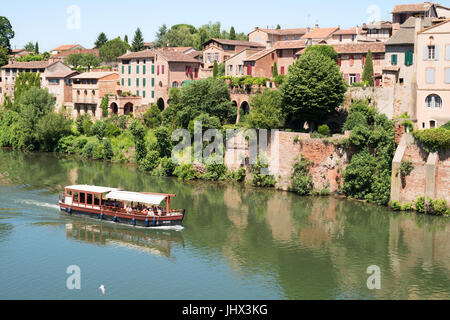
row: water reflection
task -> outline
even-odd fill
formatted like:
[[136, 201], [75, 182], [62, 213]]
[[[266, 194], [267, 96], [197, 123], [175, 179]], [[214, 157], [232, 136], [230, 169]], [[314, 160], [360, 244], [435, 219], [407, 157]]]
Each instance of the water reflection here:
[[[385, 208], [333, 197], [315, 198], [303, 198], [290, 193], [255, 189], [238, 185], [200, 182], [182, 183], [172, 178], [156, 178], [142, 173], [131, 166], [115, 165], [43, 154], [28, 154], [0, 151], [0, 172], [3, 177], [3, 185], [23, 186], [24, 190], [41, 190], [55, 198], [66, 184], [92, 184], [118, 187], [133, 191], [167, 192], [177, 194], [173, 206], [186, 209], [184, 231], [144, 230], [69, 218], [64, 218], [65, 232], [68, 239], [104, 246], [113, 245], [173, 258], [174, 248], [181, 248], [181, 253], [187, 256], [207, 258], [214, 265], [226, 264], [237, 279], [254, 279], [255, 275], [273, 282], [262, 284], [273, 289], [274, 296], [292, 299], [450, 299], [450, 218], [395, 213]], [[372, 265], [380, 266], [382, 274], [382, 290], [371, 291], [366, 288], [367, 277], [366, 268]], [[8, 230], [5, 237], [0, 228], [0, 239], [8, 239]], [[232, 284], [223, 283], [224, 288]]]

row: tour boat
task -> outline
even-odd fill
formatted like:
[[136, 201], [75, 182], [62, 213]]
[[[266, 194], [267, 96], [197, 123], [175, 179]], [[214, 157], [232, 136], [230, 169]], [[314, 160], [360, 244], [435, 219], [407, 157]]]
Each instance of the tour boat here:
[[[66, 212], [70, 215], [87, 216], [96, 219], [135, 226], [148, 227], [165, 227], [178, 226], [182, 224], [186, 210], [176, 210], [170, 208], [171, 198], [175, 197], [175, 194], [143, 193], [123, 191], [116, 188], [83, 185], [67, 186], [64, 194], [60, 195], [59, 205], [61, 210]], [[161, 203], [165, 200], [166, 204], [165, 208], [161, 207]]]

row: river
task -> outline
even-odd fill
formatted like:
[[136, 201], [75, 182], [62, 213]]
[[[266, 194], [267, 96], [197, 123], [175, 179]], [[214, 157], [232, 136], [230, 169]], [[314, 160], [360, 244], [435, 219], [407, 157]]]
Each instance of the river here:
[[[290, 193], [245, 187], [240, 184], [200, 182], [181, 182], [173, 178], [152, 177], [131, 166], [91, 161], [43, 153], [28, 153], [0, 150], [0, 299], [239, 299], [450, 299], [450, 218], [397, 213], [385, 208], [333, 197], [300, 197]], [[58, 195], [66, 185], [87, 184], [117, 187], [133, 191], [174, 193], [173, 207], [187, 209], [183, 230], [143, 229], [69, 216], [57, 209]], [[70, 276], [66, 271], [72, 264], [80, 267], [81, 290], [69, 290], [65, 284]], [[378, 266], [381, 273], [381, 289], [369, 290], [367, 284], [369, 266]], [[101, 284], [107, 289], [104, 297], [98, 289]]]

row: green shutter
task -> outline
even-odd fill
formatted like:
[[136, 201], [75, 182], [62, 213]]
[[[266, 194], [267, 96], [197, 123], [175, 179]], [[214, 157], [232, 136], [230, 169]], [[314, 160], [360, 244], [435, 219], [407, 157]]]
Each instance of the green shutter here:
[[122, 66], [122, 74], [126, 73], [125, 72], [125, 66]]
[[155, 94], [154, 90], [153, 92], [152, 90], [152, 98], [154, 98]]
[[122, 86], [124, 86], [124, 79], [122, 77], [121, 82]]
[[136, 85], [138, 88], [139, 84], [139, 78], [137, 78], [136, 81]]
[[155, 80], [156, 79], [152, 78], [152, 87], [156, 86], [155, 85]]
[[146, 96], [146, 91], [142, 91], [144, 92], [141, 94], [143, 94], [143, 98], [147, 97]]
[[129, 66], [128, 69], [128, 74], [131, 74], [131, 66]]
[[136, 74], [139, 74], [139, 66], [136, 66]]
[[155, 67], [156, 66], [152, 65], [152, 69], [151, 70], [153, 75], [155, 72]]
[[128, 79], [128, 86], [131, 86], [131, 79]]
[[405, 64], [406, 66], [410, 66], [413, 65], [413, 52], [411, 51], [407, 51], [405, 54]]
[[139, 96], [139, 91], [136, 91], [136, 96], [140, 97]]
[[391, 54], [391, 65], [397, 65], [397, 54], [393, 54], [392, 56]]
[[143, 69], [143, 73], [145, 76], [146, 72], [146, 67], [144, 64]]
[[146, 85], [146, 80], [147, 79], [143, 78], [143, 87], [147, 86]]

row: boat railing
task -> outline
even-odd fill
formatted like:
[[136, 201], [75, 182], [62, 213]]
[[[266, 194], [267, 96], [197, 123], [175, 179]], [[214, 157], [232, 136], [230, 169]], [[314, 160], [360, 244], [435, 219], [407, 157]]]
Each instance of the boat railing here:
[[155, 213], [155, 212], [151, 210], [147, 211], [150, 213], [145, 213], [142, 211], [137, 210], [133, 210], [129, 212], [125, 209], [120, 207], [104, 206], [103, 207], [104, 210], [111, 211], [115, 213], [120, 214], [132, 216], [154, 216], [161, 217], [178, 215], [183, 214], [183, 210], [161, 210], [159, 214], [159, 212]]

